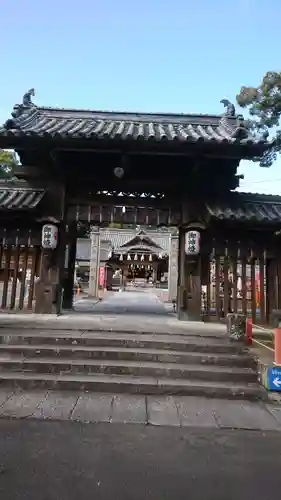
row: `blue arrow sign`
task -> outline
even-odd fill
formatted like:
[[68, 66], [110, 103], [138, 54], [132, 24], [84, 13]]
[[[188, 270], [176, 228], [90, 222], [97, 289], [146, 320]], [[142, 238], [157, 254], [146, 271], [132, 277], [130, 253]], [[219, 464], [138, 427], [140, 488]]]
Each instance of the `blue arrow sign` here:
[[268, 368], [268, 389], [272, 391], [281, 391], [281, 365], [280, 367], [276, 367]]

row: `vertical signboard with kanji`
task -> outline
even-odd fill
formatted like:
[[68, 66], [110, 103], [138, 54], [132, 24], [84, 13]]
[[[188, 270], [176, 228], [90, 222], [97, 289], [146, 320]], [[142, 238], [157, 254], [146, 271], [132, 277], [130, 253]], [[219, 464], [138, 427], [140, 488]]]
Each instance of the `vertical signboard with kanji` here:
[[185, 251], [186, 255], [196, 255], [199, 253], [200, 249], [200, 233], [197, 231], [188, 231], [185, 235]]
[[54, 249], [57, 247], [58, 239], [58, 230], [57, 226], [50, 224], [45, 224], [42, 229], [42, 247], [45, 249]]

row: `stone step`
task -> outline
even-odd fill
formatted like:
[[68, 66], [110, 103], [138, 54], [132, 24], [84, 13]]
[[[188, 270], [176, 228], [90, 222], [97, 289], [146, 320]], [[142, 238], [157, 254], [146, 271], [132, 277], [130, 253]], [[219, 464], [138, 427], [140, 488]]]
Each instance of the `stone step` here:
[[108, 359], [115, 360], [129, 360], [164, 362], [186, 364], [202, 364], [208, 366], [216, 365], [221, 366], [256, 368], [256, 362], [253, 357], [248, 354], [216, 353], [187, 352], [164, 349], [153, 349], [137, 347], [115, 347], [107, 346], [103, 347], [97, 346], [71, 345], [43, 344], [0, 344], [0, 355], [9, 353], [12, 354], [19, 354], [25, 357], [34, 357], [38, 358], [43, 357], [63, 358], [82, 359], [86, 360], [98, 358], [101, 362]]
[[27, 345], [37, 344], [54, 344], [57, 346], [70, 346], [75, 345], [107, 347], [132, 347], [155, 349], [171, 350], [189, 352], [214, 353], [228, 353], [239, 354], [246, 353], [247, 349], [243, 343], [232, 342], [225, 338], [220, 339], [216, 338], [183, 335], [141, 334], [134, 334], [109, 332], [77, 333], [70, 332], [67, 334], [61, 331], [52, 331], [47, 335], [47, 331], [40, 332], [40, 331], [27, 334], [24, 330], [11, 331], [10, 329], [1, 332], [0, 339], [0, 344], [23, 344]]
[[210, 367], [203, 365], [193, 365], [158, 362], [142, 361], [124, 361], [120, 360], [60, 358], [25, 358], [21, 356], [7, 354], [0, 357], [0, 378], [1, 376], [1, 371], [18, 371], [40, 373], [61, 373], [84, 374], [99, 373], [117, 375], [130, 375], [138, 377], [162, 377], [179, 379], [183, 378], [188, 379], [207, 380], [212, 381], [257, 382], [257, 373], [249, 368], [241, 368], [214, 366]]
[[120, 393], [157, 394], [175, 395], [173, 394], [224, 398], [229, 399], [240, 399], [255, 400], [266, 398], [266, 392], [258, 384], [244, 384], [221, 382], [213, 382], [198, 380], [172, 379], [166, 378], [157, 379], [152, 377], [133, 377], [129, 375], [118, 375], [92, 374], [87, 375], [59, 374], [11, 372], [0, 372], [0, 378], [1, 386], [18, 387], [26, 389], [39, 388], [63, 390], [97, 391], [97, 392]]
[[[209, 326], [206, 331], [207, 324], [202, 324], [198, 330], [198, 322], [191, 331], [190, 325], [187, 330], [181, 322], [181, 328], [172, 326], [165, 322], [154, 326], [153, 319], [149, 326], [146, 322], [143, 326], [140, 317], [135, 317], [132, 323], [121, 328], [119, 326], [118, 319], [109, 318], [108, 322], [102, 321], [97, 322], [95, 316], [90, 316], [95, 321], [89, 321], [87, 325], [82, 321], [79, 322], [72, 320], [65, 324], [60, 323], [58, 320], [50, 322], [49, 321], [36, 323], [36, 319], [29, 323], [25, 322], [20, 323], [19, 328], [19, 321], [14, 323], [6, 322], [2, 320], [0, 324], [0, 335], [5, 331], [15, 332], [17, 331], [21, 333], [34, 331], [34, 332], [48, 335], [52, 335], [56, 332], [60, 332], [65, 335], [82, 333], [86, 334], [95, 332], [104, 333], [109, 333], [113, 332], [123, 334], [131, 334], [166, 335], [187, 336], [192, 335], [198, 337], [203, 336], [212, 339], [220, 339], [226, 336], [226, 327], [218, 329], [216, 324], [211, 330]], [[101, 326], [103, 323], [105, 326]]]

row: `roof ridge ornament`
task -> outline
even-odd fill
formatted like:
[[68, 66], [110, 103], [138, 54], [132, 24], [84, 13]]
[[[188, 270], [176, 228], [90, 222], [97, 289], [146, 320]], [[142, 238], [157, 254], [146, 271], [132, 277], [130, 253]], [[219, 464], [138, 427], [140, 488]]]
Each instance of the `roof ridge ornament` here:
[[24, 95], [22, 101], [22, 105], [25, 107], [31, 107], [36, 105], [31, 101], [33, 100], [30, 98], [35, 96], [35, 90], [34, 88], [30, 88]]
[[231, 136], [236, 139], [245, 139], [249, 137], [249, 131], [246, 123], [244, 119], [243, 115], [237, 115], [236, 118], [236, 127], [232, 133]]
[[17, 129], [19, 128], [17, 121], [17, 119], [25, 113], [25, 111], [29, 111], [32, 108], [37, 106], [32, 102], [32, 99], [30, 98], [35, 96], [35, 89], [31, 88], [24, 94], [22, 100], [22, 104], [18, 104], [14, 105], [12, 113], [11, 112], [12, 119], [9, 119], [5, 122], [4, 127], [6, 130]]
[[[225, 112], [221, 118], [220, 122], [223, 127], [231, 137], [233, 139], [238, 139], [240, 140], [249, 138], [249, 131], [244, 120], [243, 115], [236, 115], [235, 106], [227, 99], [223, 99], [219, 102], [222, 103], [226, 109]], [[230, 122], [229, 118], [236, 118], [236, 123], [234, 124], [232, 120]]]
[[224, 115], [228, 117], [234, 117], [236, 116], [236, 112], [234, 104], [233, 104], [227, 99], [223, 99], [219, 102], [222, 104], [223, 104], [226, 109]]

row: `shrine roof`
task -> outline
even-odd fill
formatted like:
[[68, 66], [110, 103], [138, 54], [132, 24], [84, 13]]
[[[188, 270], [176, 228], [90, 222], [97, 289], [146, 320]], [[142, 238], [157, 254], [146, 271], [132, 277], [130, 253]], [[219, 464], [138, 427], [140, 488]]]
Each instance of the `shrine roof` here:
[[15, 187], [7, 185], [0, 185], [0, 210], [28, 210], [36, 208], [41, 201], [45, 193], [45, 189], [36, 189], [24, 187]]
[[281, 223], [281, 196], [252, 193], [232, 192], [225, 200], [206, 204], [206, 207], [211, 217], [217, 219], [225, 221], [247, 222], [274, 223]]
[[[105, 240], [110, 241], [112, 246], [115, 251], [119, 249], [123, 251], [128, 251], [128, 246], [139, 234], [143, 235], [145, 240], [149, 239], [154, 244], [153, 248], [159, 252], [163, 251], [167, 252], [169, 250], [170, 240], [170, 233], [163, 233], [155, 231], [149, 230], [145, 231], [109, 229], [101, 229], [101, 237]], [[138, 242], [136, 246], [140, 247], [140, 242]]]
[[257, 141], [251, 135], [244, 122], [243, 117], [236, 115], [233, 105], [233, 114], [226, 113], [222, 115], [157, 113], [120, 112], [41, 107], [33, 104], [28, 93], [24, 96], [23, 104], [15, 105], [12, 115], [0, 129], [0, 137], [30, 137], [60, 139], [78, 139], [101, 140], [136, 141], [140, 140], [156, 142], [167, 141], [171, 143], [211, 143], [251, 145], [258, 144], [265, 147], [265, 141], [261, 140]]

